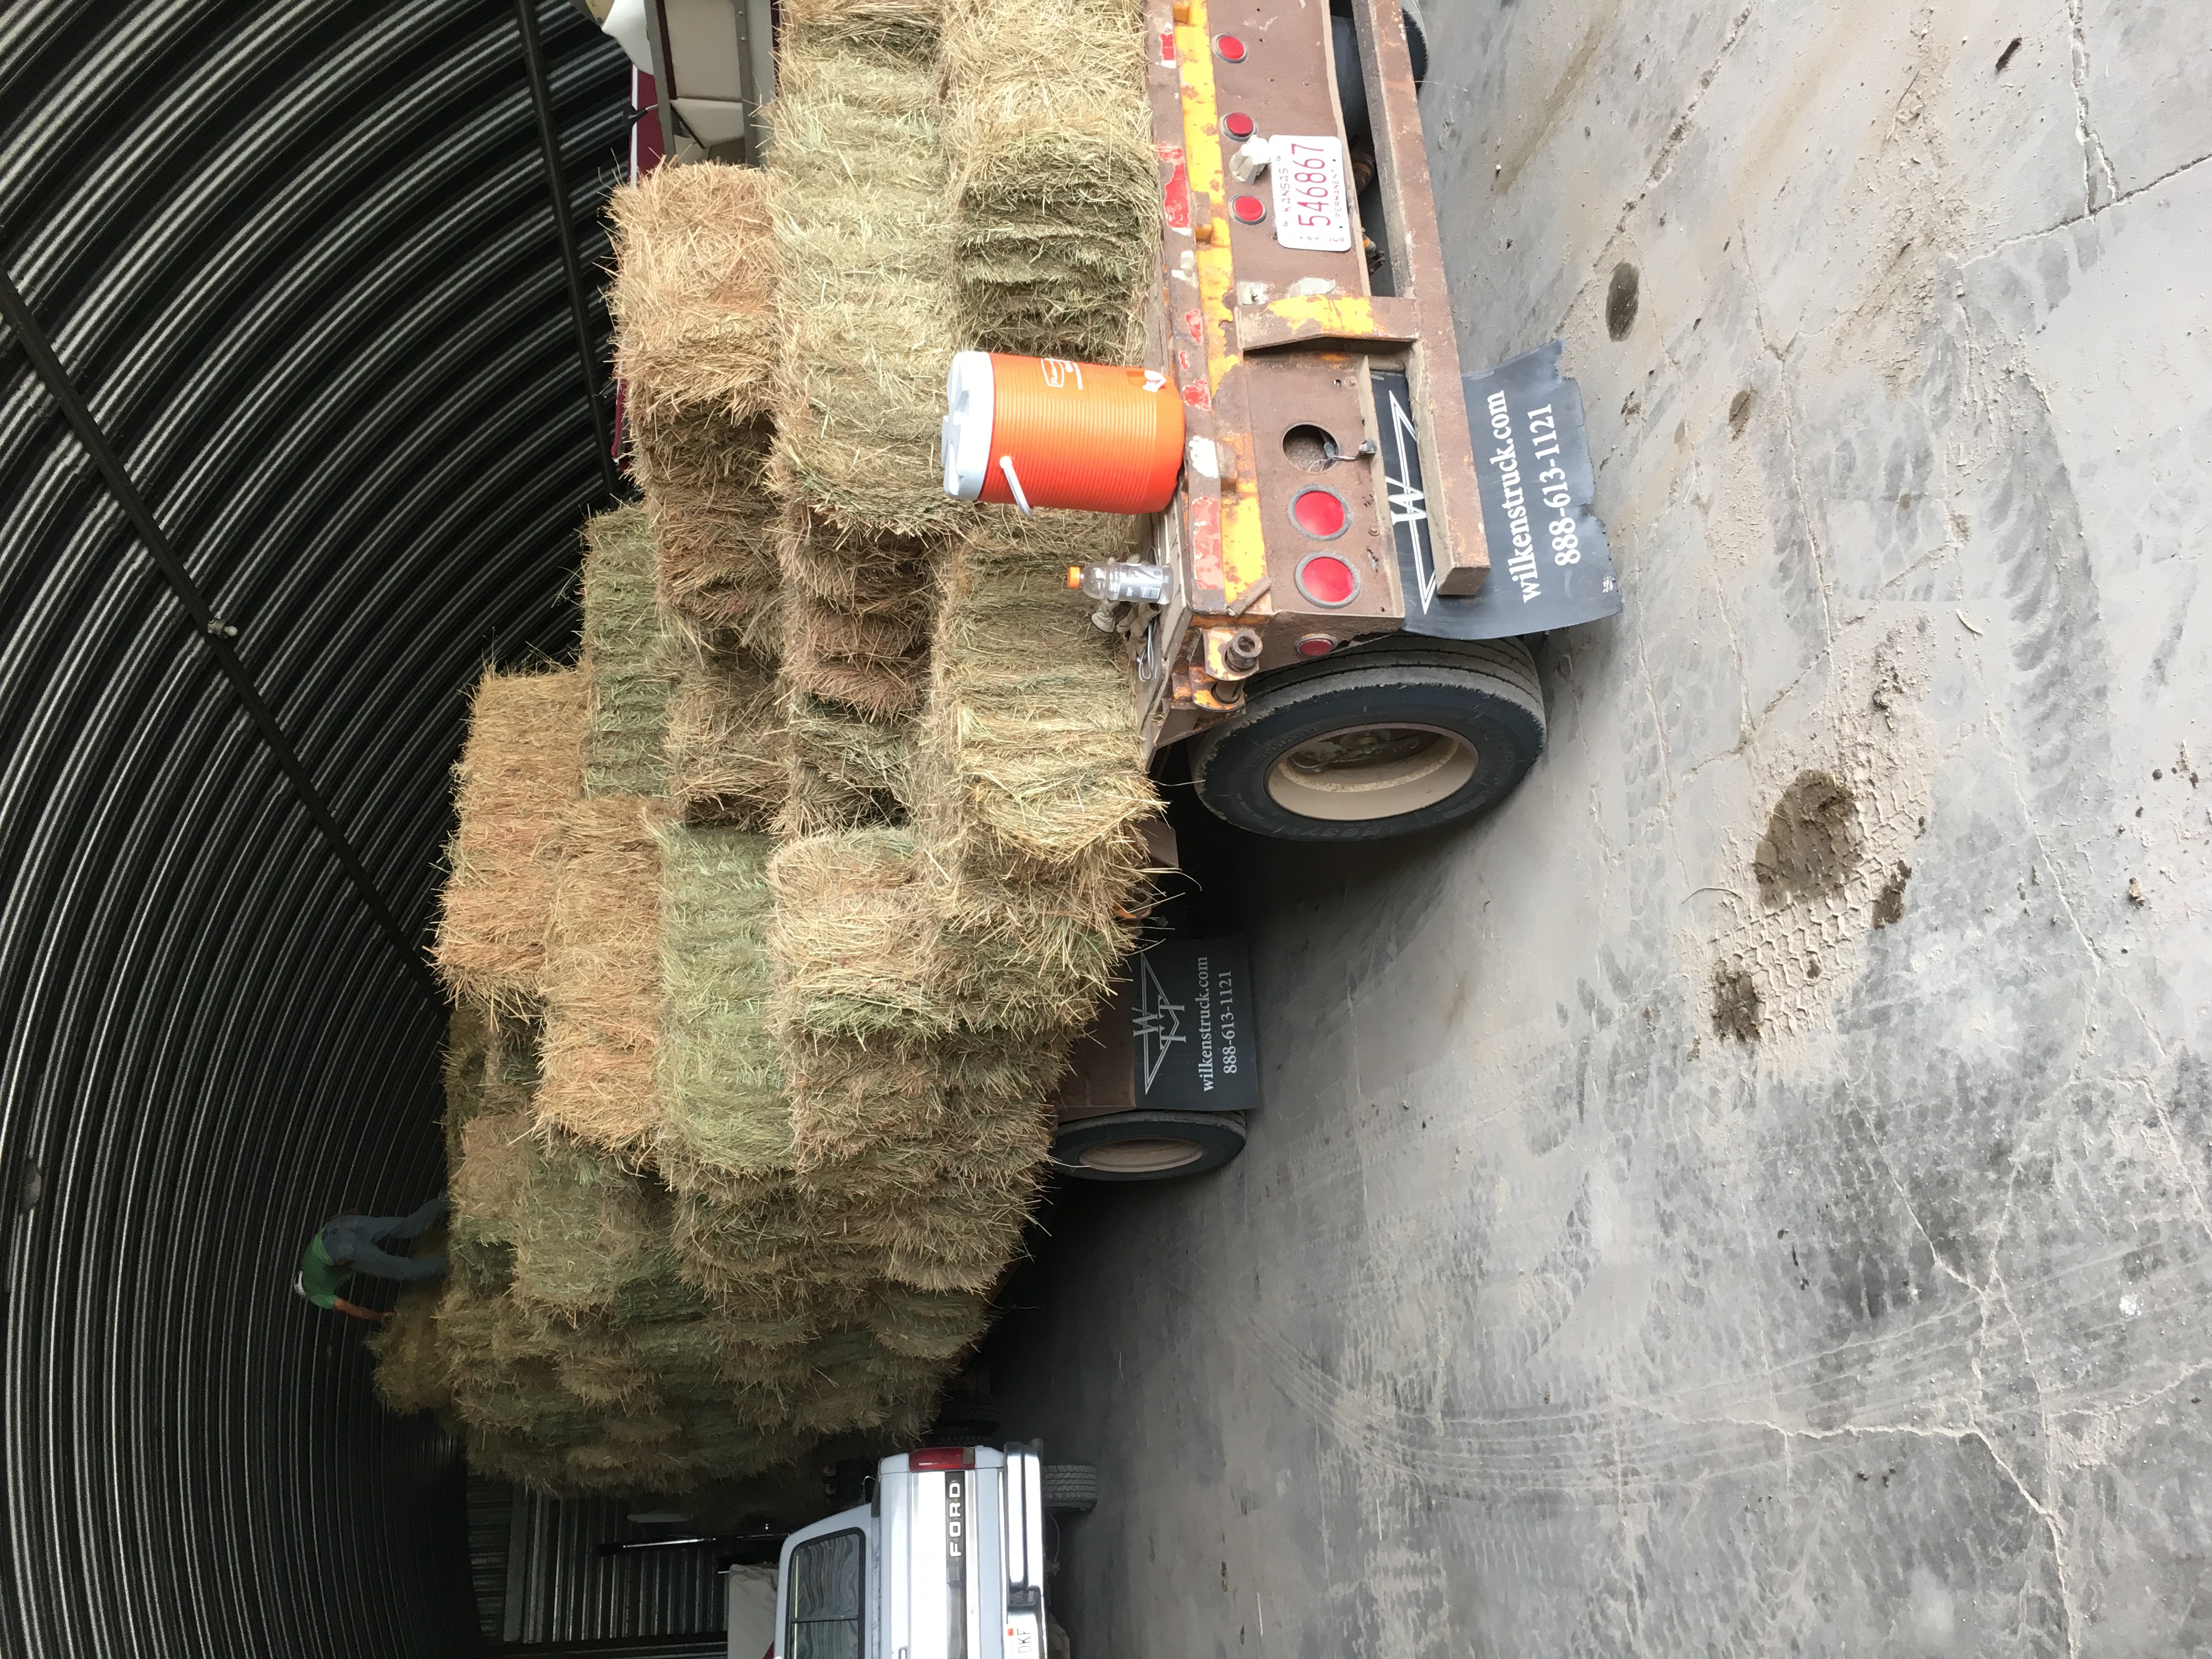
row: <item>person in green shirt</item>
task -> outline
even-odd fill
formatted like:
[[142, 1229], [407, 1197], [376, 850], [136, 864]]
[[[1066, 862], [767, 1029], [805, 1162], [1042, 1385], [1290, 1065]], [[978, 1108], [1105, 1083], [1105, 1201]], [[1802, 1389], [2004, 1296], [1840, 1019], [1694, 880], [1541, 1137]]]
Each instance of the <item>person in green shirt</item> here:
[[392, 1254], [382, 1247], [388, 1241], [410, 1241], [445, 1218], [450, 1206], [447, 1195], [441, 1194], [408, 1217], [374, 1217], [349, 1213], [332, 1219], [308, 1242], [293, 1285], [295, 1292], [314, 1305], [334, 1310], [357, 1319], [381, 1324], [392, 1316], [352, 1304], [339, 1294], [356, 1272], [390, 1279], [413, 1280], [442, 1277], [448, 1268], [444, 1255], [419, 1258]]

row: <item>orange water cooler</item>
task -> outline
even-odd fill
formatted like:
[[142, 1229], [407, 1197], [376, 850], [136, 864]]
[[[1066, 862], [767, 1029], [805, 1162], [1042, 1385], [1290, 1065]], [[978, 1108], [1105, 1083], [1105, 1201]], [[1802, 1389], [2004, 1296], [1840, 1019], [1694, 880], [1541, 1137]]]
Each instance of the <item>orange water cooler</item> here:
[[1024, 512], [1048, 507], [1136, 514], [1162, 512], [1172, 499], [1182, 462], [1185, 432], [1183, 408], [1174, 386], [1154, 370], [965, 351], [955, 356], [947, 380], [948, 412], [941, 428], [945, 489], [957, 498], [1013, 505]]

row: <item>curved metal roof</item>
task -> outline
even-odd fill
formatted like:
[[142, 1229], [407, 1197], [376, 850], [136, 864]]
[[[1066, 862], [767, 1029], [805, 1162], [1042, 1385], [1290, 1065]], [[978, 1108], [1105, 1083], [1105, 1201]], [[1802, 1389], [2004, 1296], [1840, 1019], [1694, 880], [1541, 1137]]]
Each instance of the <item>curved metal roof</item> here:
[[[425, 1419], [393, 1419], [374, 1405], [359, 1326], [308, 1309], [288, 1287], [304, 1238], [337, 1209], [412, 1207], [441, 1181], [436, 1066], [441, 1016], [422, 958], [465, 690], [483, 663], [568, 646], [576, 526], [607, 490], [605, 321], [586, 276], [606, 258], [599, 212], [626, 137], [624, 60], [566, 0], [18, 0], [0, 14], [0, 712], [8, 738], [0, 792], [0, 998], [7, 1017], [0, 1198], [3, 1209], [6, 1548], [0, 1647], [18, 1654], [384, 1656], [474, 1650], [458, 1450]], [[577, 259], [566, 263], [540, 126], [540, 102], [559, 149]]]

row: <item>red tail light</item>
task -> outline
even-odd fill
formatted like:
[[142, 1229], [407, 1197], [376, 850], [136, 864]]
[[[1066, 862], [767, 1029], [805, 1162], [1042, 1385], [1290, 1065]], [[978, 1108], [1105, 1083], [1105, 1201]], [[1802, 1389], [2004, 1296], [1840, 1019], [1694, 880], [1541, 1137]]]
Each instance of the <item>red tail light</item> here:
[[1298, 568], [1294, 577], [1300, 592], [1313, 603], [1334, 609], [1350, 603], [1358, 591], [1358, 577], [1351, 564], [1334, 555], [1324, 553], [1310, 556]]
[[975, 1466], [973, 1448], [946, 1447], [922, 1449], [909, 1455], [909, 1469], [914, 1472], [940, 1471], [970, 1468]]

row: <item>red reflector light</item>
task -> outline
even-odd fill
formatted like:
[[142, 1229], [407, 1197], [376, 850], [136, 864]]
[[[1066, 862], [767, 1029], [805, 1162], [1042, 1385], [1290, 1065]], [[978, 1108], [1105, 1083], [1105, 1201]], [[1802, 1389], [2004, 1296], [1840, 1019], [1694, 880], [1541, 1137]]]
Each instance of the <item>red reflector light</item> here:
[[1310, 536], [1325, 540], [1342, 534], [1347, 525], [1347, 510], [1341, 498], [1331, 490], [1317, 488], [1303, 490], [1292, 499], [1289, 513], [1297, 526]]
[[940, 1471], [968, 1468], [974, 1467], [974, 1453], [972, 1448], [928, 1448], [912, 1452], [909, 1456], [909, 1469], [914, 1472]]
[[1256, 196], [1244, 195], [1235, 198], [1231, 204], [1232, 214], [1239, 222], [1248, 224], [1257, 224], [1266, 217], [1266, 209], [1264, 204]]
[[1335, 642], [1333, 637], [1324, 635], [1307, 635], [1297, 641], [1296, 648], [1300, 656], [1317, 657], [1328, 654], [1334, 648]]
[[1359, 588], [1357, 574], [1347, 562], [1332, 554], [1310, 555], [1299, 567], [1295, 579], [1300, 590], [1311, 602], [1333, 608], [1350, 603]]
[[1219, 54], [1225, 61], [1236, 63], [1243, 61], [1247, 54], [1246, 44], [1239, 37], [1224, 33], [1216, 38], [1215, 46]]
[[1236, 112], [1224, 117], [1222, 122], [1223, 130], [1230, 137], [1241, 141], [1251, 138], [1255, 130], [1255, 119], [1246, 112]]

